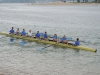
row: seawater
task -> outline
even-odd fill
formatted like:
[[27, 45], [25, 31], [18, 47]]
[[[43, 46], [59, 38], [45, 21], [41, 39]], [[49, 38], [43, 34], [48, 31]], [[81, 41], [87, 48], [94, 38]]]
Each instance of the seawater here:
[[78, 37], [81, 41], [87, 41], [85, 42], [81, 42], [81, 45], [97, 49], [97, 53], [81, 50], [77, 50], [66, 48], [56, 47], [52, 46], [44, 49], [45, 50], [41, 50], [39, 49], [49, 45], [41, 44], [43, 43], [27, 42], [27, 40], [25, 45], [21, 45], [21, 39], [15, 39], [13, 43], [10, 42], [10, 37], [7, 37], [0, 35], [0, 74], [9, 75], [100, 75], [100, 27], [100, 6], [99, 4], [87, 5], [63, 6], [29, 6], [26, 4], [0, 4], [0, 32], [9, 32], [9, 31], [13, 26], [15, 30], [19, 27], [21, 32], [23, 28], [28, 32], [31, 29], [33, 33], [35, 33], [39, 30], [41, 32], [45, 32], [46, 30], [48, 34], [52, 36], [55, 32], [61, 38], [64, 34], [68, 37], [72, 37], [74, 40]]

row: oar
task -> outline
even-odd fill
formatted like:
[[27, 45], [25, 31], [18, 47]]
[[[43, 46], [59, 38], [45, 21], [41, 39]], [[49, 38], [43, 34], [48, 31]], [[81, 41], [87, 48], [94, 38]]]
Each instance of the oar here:
[[[10, 42], [14, 42], [14, 38], [12, 38], [11, 37]], [[22, 45], [26, 44], [26, 42], [24, 41], [22, 41], [21, 44]]]
[[26, 44], [26, 42], [24, 41], [22, 41], [21, 44], [22, 45]]
[[[73, 42], [77, 41], [72, 39], [74, 38], [70, 37], [65, 38], [69, 41], [75, 41]], [[48, 35], [49, 38], [53, 38], [53, 36], [52, 35]], [[44, 36], [44, 32], [43, 34], [41, 31], [40, 36]], [[86, 43], [91, 41], [81, 41], [79, 42], [83, 42]], [[35, 34], [37, 33], [33, 33], [31, 34]], [[57, 37], [60, 38], [62, 37]]]
[[[73, 41], [72, 37], [67, 37], [66, 39], [69, 41]], [[44, 36], [44, 32], [43, 34], [41, 31], [40, 36]], [[54, 38], [50, 36], [52, 36], [53, 35], [49, 35], [48, 34], [49, 38]], [[31, 34], [35, 34], [37, 33], [33, 33]]]
[[44, 33], [40, 33], [40, 36], [44, 36]]
[[84, 41], [86, 45], [90, 44], [92, 42], [88, 41]]
[[69, 41], [73, 40], [72, 37], [68, 37], [68, 38], [65, 39]]
[[40, 50], [44, 50], [44, 49], [52, 46], [53, 45], [58, 44], [58, 42], [56, 42], [56, 43], [45, 47], [38, 49]]
[[10, 42], [13, 42], [14, 40], [14, 38], [10, 38]]
[[[67, 37], [66, 40], [69, 41], [75, 41], [71, 38], [73, 37]], [[51, 41], [51, 38], [53, 41], [53, 37], [49, 37]], [[61, 38], [60, 37], [60, 39], [61, 39]]]
[[44, 50], [44, 49], [49, 47], [53, 45], [50, 45], [39, 49], [40, 50]]
[[[73, 40], [73, 38], [71, 37], [67, 37], [66, 40], [75, 42], [77, 40]], [[50, 40], [54, 40], [53, 39], [52, 35], [49, 35]], [[79, 42], [90, 43], [90, 41], [89, 41], [81, 41]], [[44, 34], [45, 33], [40, 33], [40, 36], [43, 36]], [[61, 39], [60, 36], [59, 38]], [[33, 34], [35, 34], [34, 32]]]
[[[85, 43], [89, 43], [87, 44], [91, 43], [89, 40], [85, 41], [79, 40], [79, 41]], [[75, 41], [74, 39], [73, 41]]]

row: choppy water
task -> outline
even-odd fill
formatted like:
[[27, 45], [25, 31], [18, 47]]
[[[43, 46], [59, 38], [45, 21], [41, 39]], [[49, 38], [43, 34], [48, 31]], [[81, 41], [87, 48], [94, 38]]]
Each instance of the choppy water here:
[[60, 37], [64, 35], [64, 34], [68, 37], [73, 37], [71, 38], [75, 39], [78, 37], [81, 39], [79, 40], [88, 41], [90, 42], [82, 43], [80, 44], [88, 47], [96, 48], [98, 50], [97, 53], [90, 52], [82, 50], [79, 50], [79, 51], [67, 48], [53, 47], [54, 46], [49, 47], [44, 50], [38, 50], [41, 48], [46, 46], [46, 45], [33, 42], [27, 42], [24, 46], [19, 43], [23, 40], [17, 39], [12, 43], [9, 42], [10, 37], [5, 37], [0, 35], [0, 74], [11, 75], [100, 75], [100, 27], [100, 5], [95, 5], [97, 4], [92, 5], [80, 6], [27, 6], [24, 4], [0, 4], [0, 31], [8, 32], [12, 26], [16, 29], [16, 28], [20, 28], [21, 31], [24, 27], [25, 28], [27, 32], [30, 28], [34, 34], [38, 29], [41, 32], [47, 31], [49, 33], [48, 34], [52, 35], [55, 33], [57, 33]]

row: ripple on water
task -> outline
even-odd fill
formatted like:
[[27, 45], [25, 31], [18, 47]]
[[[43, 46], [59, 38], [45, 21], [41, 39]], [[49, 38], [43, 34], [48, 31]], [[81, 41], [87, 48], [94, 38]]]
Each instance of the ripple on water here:
[[34, 34], [38, 29], [41, 33], [42, 32], [48, 31], [46, 32], [51, 36], [53, 36], [55, 32], [59, 37], [63, 37], [61, 36], [65, 35], [68, 37], [72, 37], [75, 41], [77, 37], [81, 40], [84, 41], [90, 41], [90, 43], [81, 42], [81, 45], [83, 45], [88, 47], [97, 48], [97, 53], [94, 53], [82, 50], [77, 50], [66, 48], [56, 47], [52, 46], [44, 49], [45, 50], [39, 50], [39, 49], [44, 47], [49, 45], [46, 45], [33, 42], [27, 42], [27, 40], [25, 45], [21, 45], [22, 40], [20, 39], [15, 39], [13, 43], [10, 42], [10, 37], [2, 38], [5, 37], [0, 35], [0, 72], [1, 74], [10, 75], [34, 75], [32, 74], [39, 75], [87, 75], [99, 75], [100, 73], [100, 68], [97, 66], [100, 66], [99, 61], [100, 63], [100, 50], [99, 52], [100, 46], [99, 47], [100, 43], [99, 44], [100, 38], [99, 39], [100, 33], [100, 25], [99, 27], [100, 21], [100, 11], [100, 7], [94, 6], [95, 5], [87, 6], [89, 5], [82, 7], [84, 6], [79, 7], [81, 6], [27, 6], [20, 4], [1, 4], [0, 11], [0, 31], [3, 31], [8, 32], [12, 26], [16, 29], [15, 30], [19, 27], [21, 32], [24, 27], [26, 30], [26, 32], [30, 30], [30, 28]]

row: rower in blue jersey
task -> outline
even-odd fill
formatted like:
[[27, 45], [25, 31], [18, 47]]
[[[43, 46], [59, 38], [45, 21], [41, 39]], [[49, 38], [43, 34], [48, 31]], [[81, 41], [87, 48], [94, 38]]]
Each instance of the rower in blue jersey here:
[[57, 38], [57, 34], [54, 34], [53, 39], [54, 42], [57, 42], [58, 36]]
[[68, 44], [68, 42], [65, 35], [61, 38], [61, 43]]
[[9, 31], [10, 33], [8, 34], [14, 34], [14, 28], [12, 27], [13, 28]]
[[73, 45], [77, 46], [80, 45], [79, 38], [77, 38], [75, 44]]
[[21, 36], [26, 36], [26, 33], [24, 28], [21, 34], [23, 35]]
[[38, 30], [36, 34], [35, 33], [36, 38], [40, 39], [40, 34]]
[[44, 34], [44, 40], [48, 40], [48, 36], [46, 31]]

